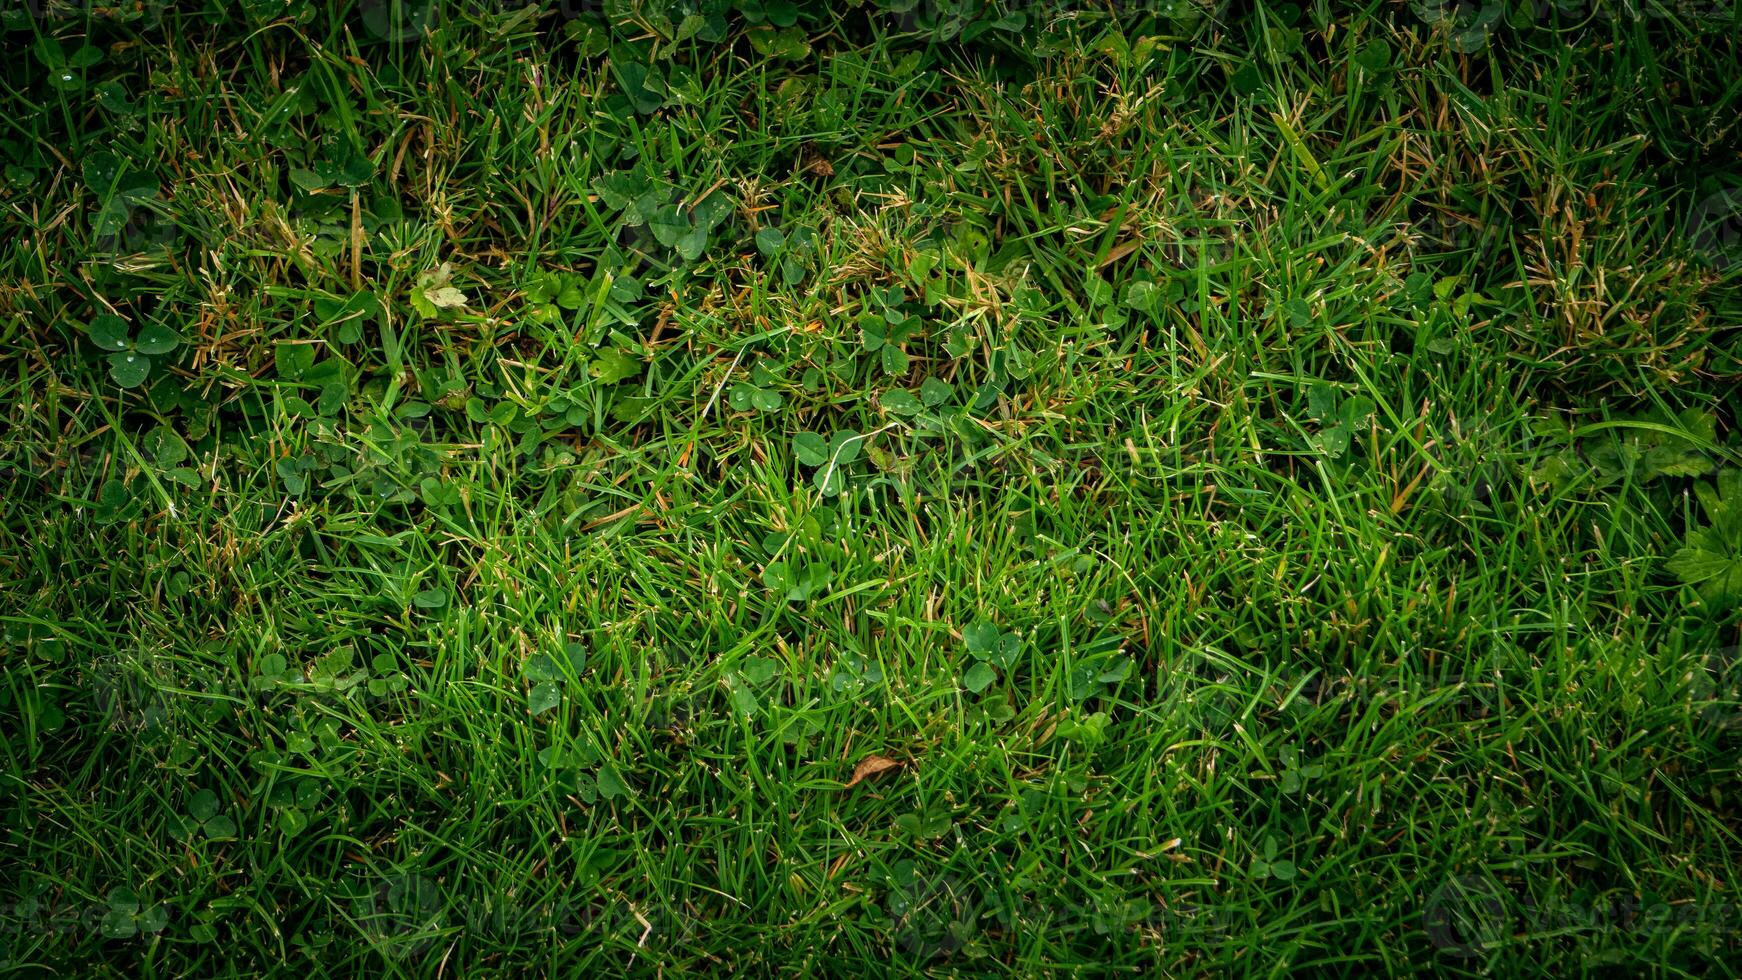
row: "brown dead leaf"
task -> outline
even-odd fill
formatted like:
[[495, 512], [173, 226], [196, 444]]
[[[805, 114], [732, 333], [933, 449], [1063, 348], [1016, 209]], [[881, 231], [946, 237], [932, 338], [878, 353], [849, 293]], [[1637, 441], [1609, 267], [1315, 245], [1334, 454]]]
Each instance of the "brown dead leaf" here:
[[864, 758], [856, 765], [852, 778], [843, 788], [851, 788], [863, 781], [904, 765], [902, 761], [881, 756], [873, 755]]
[[807, 143], [801, 149], [801, 163], [800, 172], [809, 171], [825, 177], [834, 176], [835, 170], [832, 164], [814, 143]]

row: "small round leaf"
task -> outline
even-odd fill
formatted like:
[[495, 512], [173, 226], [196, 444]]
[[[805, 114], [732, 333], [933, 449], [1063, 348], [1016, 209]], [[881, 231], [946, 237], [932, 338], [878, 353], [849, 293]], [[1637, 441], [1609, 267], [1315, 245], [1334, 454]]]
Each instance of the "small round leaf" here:
[[129, 330], [125, 321], [117, 315], [105, 314], [92, 319], [89, 326], [89, 336], [93, 343], [106, 350], [115, 351], [122, 351], [127, 349], [129, 342]]

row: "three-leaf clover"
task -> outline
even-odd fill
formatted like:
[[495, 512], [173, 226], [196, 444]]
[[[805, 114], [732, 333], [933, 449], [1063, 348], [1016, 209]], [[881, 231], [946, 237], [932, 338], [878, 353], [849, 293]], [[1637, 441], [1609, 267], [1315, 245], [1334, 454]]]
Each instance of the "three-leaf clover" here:
[[801, 432], [793, 436], [793, 458], [806, 467], [814, 467], [818, 469], [812, 476], [812, 482], [825, 497], [841, 493], [841, 487], [847, 486], [847, 465], [859, 457], [859, 451], [864, 448], [864, 435], [851, 428], [844, 428], [827, 439], [814, 432]]
[[381, 302], [374, 294], [367, 291], [359, 291], [344, 301], [334, 297], [318, 297], [313, 300], [312, 309], [322, 325], [335, 328], [335, 339], [342, 343], [356, 343], [362, 339], [363, 327], [366, 322], [380, 317], [383, 313]]
[[321, 468], [320, 460], [312, 454], [304, 453], [297, 456], [289, 456], [279, 459], [275, 464], [274, 469], [284, 484], [286, 491], [293, 496], [300, 496], [308, 491], [313, 479], [313, 474]]
[[586, 649], [581, 643], [569, 642], [558, 652], [536, 654], [522, 665], [522, 674], [531, 685], [528, 696], [528, 708], [532, 715], [539, 716], [561, 705], [566, 685], [576, 682], [586, 665]]
[[99, 523], [112, 523], [119, 520], [136, 498], [123, 481], [117, 478], [110, 478], [99, 488], [94, 516]]
[[752, 717], [762, 708], [754, 689], [767, 685], [779, 671], [779, 662], [772, 658], [751, 655], [744, 658], [737, 670], [726, 677], [729, 700], [736, 714], [745, 719]]
[[595, 350], [595, 356], [589, 367], [589, 374], [603, 384], [615, 384], [634, 377], [640, 374], [643, 366], [640, 359], [618, 346], [604, 345]]
[[339, 693], [343, 693], [354, 689], [368, 678], [368, 669], [353, 670], [355, 663], [355, 648], [349, 644], [343, 644], [318, 657], [309, 667], [309, 680], [312, 685]]
[[835, 664], [828, 677], [830, 688], [837, 693], [862, 691], [867, 687], [879, 685], [885, 680], [881, 664], [858, 654], [848, 654], [841, 657]]
[[[294, 837], [306, 829], [310, 821], [309, 813], [317, 807], [322, 797], [321, 783], [316, 779], [281, 780], [274, 783], [264, 802], [275, 814], [275, 823], [280, 832], [289, 837]], [[294, 741], [292, 751], [307, 752], [313, 750], [313, 741], [304, 733], [298, 733], [298, 743]]]
[[733, 204], [724, 193], [716, 192], [688, 208], [669, 203], [656, 208], [648, 217], [648, 228], [660, 244], [672, 248], [686, 261], [693, 261], [701, 257], [707, 246], [710, 233], [733, 212]]
[[665, 100], [667, 88], [666, 81], [658, 67], [626, 59], [620, 60], [612, 58], [612, 66], [623, 94], [635, 111], [643, 115], [649, 115], [658, 110]]
[[88, 335], [93, 343], [110, 353], [107, 358], [111, 376], [121, 386], [127, 388], [138, 387], [150, 376], [152, 357], [166, 355], [180, 345], [182, 338], [174, 331], [160, 324], [147, 324], [134, 334], [125, 320], [113, 314], [103, 314], [93, 319], [88, 326]]
[[852, 428], [836, 431], [828, 440], [816, 432], [803, 431], [793, 437], [792, 444], [795, 458], [800, 464], [817, 468], [812, 478], [814, 486], [827, 497], [838, 494], [845, 484], [845, 467], [859, 457], [864, 444], [864, 436]]
[[419, 275], [411, 294], [411, 304], [426, 319], [436, 318], [443, 309], [462, 309], [468, 301], [467, 294], [451, 284], [453, 270], [451, 263], [444, 262], [437, 268]]
[[103, 55], [101, 48], [88, 43], [83, 43], [69, 54], [58, 39], [46, 36], [38, 39], [32, 49], [37, 58], [48, 70], [48, 81], [55, 88], [64, 91], [78, 91], [85, 86], [85, 70], [101, 62]]
[[399, 670], [399, 665], [393, 654], [383, 652], [372, 658], [370, 665], [374, 675], [368, 680], [367, 689], [371, 696], [380, 697], [404, 691], [409, 685], [409, 678]]
[[306, 193], [313, 194], [332, 187], [357, 188], [368, 184], [374, 173], [374, 165], [368, 156], [351, 146], [346, 146], [340, 152], [333, 154], [328, 158], [314, 161], [306, 168], [293, 168], [289, 173], [290, 182]]
[[1275, 837], [1267, 837], [1263, 846], [1263, 859], [1254, 860], [1252, 867], [1253, 876], [1260, 879], [1273, 877], [1280, 881], [1291, 881], [1297, 876], [1296, 865], [1290, 860], [1277, 857], [1278, 847]]
[[920, 839], [936, 839], [944, 837], [953, 827], [953, 820], [949, 812], [940, 808], [928, 808], [918, 812], [902, 814], [896, 817], [894, 821], [895, 827], [906, 835]]
[[735, 384], [729, 394], [728, 400], [734, 410], [770, 412], [778, 410], [785, 401], [777, 387], [782, 381], [780, 374], [784, 367], [776, 363], [772, 368], [765, 362], [758, 362], [751, 369], [750, 380]]
[[811, 46], [803, 31], [795, 26], [781, 28], [761, 27], [751, 31], [748, 36], [751, 44], [758, 54], [770, 58], [800, 59], [809, 55]]
[[1110, 723], [1110, 716], [1104, 711], [1097, 711], [1084, 716], [1070, 715], [1059, 721], [1055, 733], [1058, 737], [1090, 746], [1098, 745], [1105, 741], [1107, 729]]
[[770, 562], [764, 569], [762, 576], [763, 583], [774, 592], [783, 596], [785, 600], [801, 602], [825, 591], [833, 574], [825, 562], [815, 561], [801, 564], [798, 560]]
[[200, 829], [210, 838], [234, 838], [237, 833], [237, 824], [233, 818], [222, 812], [220, 800], [216, 793], [206, 788], [197, 792], [189, 802], [186, 817], [181, 827], [187, 836]]
[[979, 693], [995, 682], [998, 676], [995, 667], [1007, 671], [1014, 665], [1022, 647], [1022, 641], [1015, 633], [1003, 632], [988, 619], [982, 617], [963, 629], [963, 638], [970, 656], [976, 661], [963, 676], [963, 684], [973, 693]]
[[759, 386], [750, 382], [738, 382], [729, 392], [728, 400], [734, 411], [755, 411], [770, 412], [778, 410], [783, 403], [783, 396], [779, 391]]
[[599, 758], [596, 751], [582, 745], [553, 745], [540, 750], [537, 755], [540, 765], [551, 771], [554, 785], [561, 792], [578, 798], [589, 805], [596, 802], [598, 797], [595, 778], [591, 773], [582, 771], [595, 765]]
[[919, 316], [906, 314], [900, 307], [902, 292], [897, 288], [891, 286], [888, 290], [875, 291], [874, 301], [883, 304], [882, 311], [870, 310], [860, 316], [859, 321], [863, 349], [868, 353], [876, 353], [886, 374], [902, 374], [908, 369], [909, 357], [903, 346], [923, 324]]
[[1323, 775], [1325, 768], [1322, 764], [1312, 764], [1302, 765], [1298, 749], [1292, 746], [1283, 746], [1279, 751], [1279, 759], [1283, 767], [1279, 782], [1279, 788], [1285, 793], [1293, 794], [1299, 792], [1310, 781]]
[[814, 229], [802, 226], [795, 229], [790, 236], [778, 228], [770, 226], [760, 229], [754, 237], [755, 246], [761, 255], [772, 262], [777, 260], [782, 279], [787, 286], [795, 285], [804, 278], [806, 261], [813, 257], [817, 247], [817, 237]]
[[1320, 383], [1312, 386], [1308, 392], [1308, 414], [1321, 423], [1320, 431], [1312, 440], [1316, 448], [1333, 458], [1341, 457], [1349, 448], [1353, 438], [1375, 411], [1374, 403], [1363, 395], [1345, 399], [1330, 385]]
[[[562, 319], [563, 313], [579, 310], [590, 303], [593, 295], [588, 279], [580, 274], [562, 270], [545, 270], [534, 274], [523, 287], [525, 298], [532, 306], [530, 313], [533, 318], [542, 322], [553, 322]], [[619, 290], [619, 280], [613, 279], [610, 288], [614, 296]], [[632, 282], [628, 277], [619, 277]]]
[[669, 200], [669, 189], [657, 185], [644, 169], [638, 168], [600, 176], [594, 180], [592, 186], [600, 201], [609, 210], [622, 212], [625, 221], [631, 228], [646, 223], [647, 216]]
[[419, 485], [420, 495], [425, 505], [434, 510], [443, 510], [460, 505], [462, 497], [460, 484], [430, 476], [422, 479]]
[[98, 197], [99, 207], [92, 219], [92, 228], [100, 247], [116, 243], [117, 237], [126, 227], [136, 208], [145, 207], [159, 193], [160, 185], [156, 175], [145, 171], [129, 170], [127, 161], [112, 151], [100, 150], [85, 157], [80, 171], [85, 185]]
[[1119, 653], [1116, 638], [1094, 642], [1082, 648], [1076, 664], [1066, 680], [1066, 690], [1073, 699], [1081, 701], [1093, 696], [1102, 685], [1116, 685], [1128, 679], [1136, 667], [1132, 659]]
[[101, 921], [100, 930], [104, 938], [119, 939], [128, 938], [141, 933], [159, 933], [168, 925], [168, 912], [161, 904], [145, 906], [133, 891], [123, 888], [112, 891], [108, 896], [106, 913]]
[[256, 673], [250, 680], [250, 688], [256, 691], [266, 691], [283, 684], [291, 684], [301, 680], [301, 672], [289, 664], [286, 658], [280, 653], [270, 653], [261, 657], [256, 664]]

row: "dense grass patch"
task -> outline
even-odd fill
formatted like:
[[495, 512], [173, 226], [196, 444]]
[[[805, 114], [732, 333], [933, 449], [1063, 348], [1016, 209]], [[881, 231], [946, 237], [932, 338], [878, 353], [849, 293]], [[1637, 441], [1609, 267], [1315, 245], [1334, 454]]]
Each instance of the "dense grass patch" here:
[[1048, 5], [397, 2], [43, 3], [1, 14], [0, 196], [0, 968], [88, 975], [493, 975], [615, 973], [1135, 974], [1720, 972], [1742, 952], [1737, 760], [1742, 741], [1742, 454], [1735, 383], [1742, 374], [1742, 11], [1713, 0], [1626, 12], [1572, 4]]

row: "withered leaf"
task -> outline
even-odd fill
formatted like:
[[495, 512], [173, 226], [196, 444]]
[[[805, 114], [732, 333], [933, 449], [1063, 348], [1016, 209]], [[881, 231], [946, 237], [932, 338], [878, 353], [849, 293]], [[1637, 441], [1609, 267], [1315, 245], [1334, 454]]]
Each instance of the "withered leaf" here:
[[902, 761], [882, 756], [872, 755], [864, 758], [856, 765], [852, 778], [843, 788], [850, 788], [866, 780], [891, 770], [900, 768], [904, 764]]

